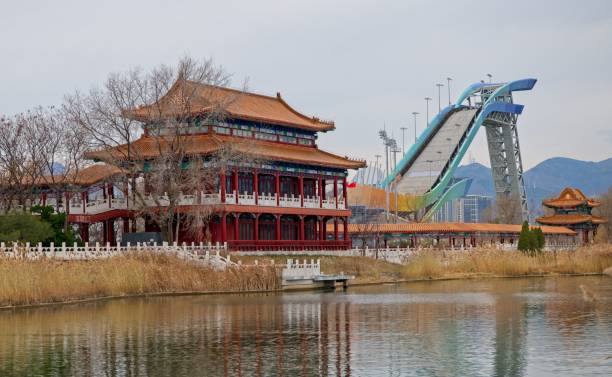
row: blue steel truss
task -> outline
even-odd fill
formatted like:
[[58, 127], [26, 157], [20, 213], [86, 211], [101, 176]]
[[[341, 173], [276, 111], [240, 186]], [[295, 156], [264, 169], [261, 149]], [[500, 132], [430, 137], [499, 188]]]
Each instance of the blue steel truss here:
[[467, 108], [478, 109], [475, 116], [454, 149], [437, 179], [428, 191], [423, 194], [423, 207], [429, 209], [423, 220], [428, 219], [443, 202], [456, 196], [459, 186], [448, 191], [448, 186], [457, 168], [482, 125], [487, 128], [487, 139], [489, 148], [493, 178], [497, 197], [510, 197], [520, 199], [520, 216], [527, 221], [528, 210], [522, 173], [522, 165], [516, 125], [517, 117], [522, 113], [524, 106], [513, 103], [512, 92], [530, 90], [534, 87], [537, 80], [530, 78], [500, 84], [484, 83], [475, 83], [466, 88], [452, 105], [446, 107], [436, 115], [414, 144], [406, 153], [395, 169], [378, 185], [382, 188], [389, 188], [407, 171], [418, 156], [427, 146], [430, 140], [453, 112]]

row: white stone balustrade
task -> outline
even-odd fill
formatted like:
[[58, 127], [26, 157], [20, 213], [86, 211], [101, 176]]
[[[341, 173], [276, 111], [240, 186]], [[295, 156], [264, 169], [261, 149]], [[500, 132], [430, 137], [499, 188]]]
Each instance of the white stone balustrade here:
[[288, 259], [286, 267], [282, 270], [281, 274], [283, 280], [298, 280], [302, 279], [304, 280], [311, 279], [317, 276], [321, 275], [320, 262], [319, 258], [315, 261], [311, 259], [309, 264], [305, 259], [302, 264], [298, 260]]
[[221, 202], [220, 197], [220, 193], [202, 193], [201, 196], [202, 200], [202, 204], [218, 204]]
[[239, 194], [238, 199], [238, 203], [242, 205], [255, 205], [255, 198], [254, 193], [249, 194], [246, 192], [243, 193], [245, 194]]
[[339, 199], [338, 197], [338, 209], [346, 209], [346, 207], [345, 203], [344, 198], [340, 197]]
[[314, 197], [304, 197], [304, 201], [303, 199], [305, 209], [306, 208], [319, 208], [320, 206], [320, 197], [316, 196]]
[[276, 195], [274, 194], [262, 194], [258, 195], [258, 205], [261, 206], [276, 206], [277, 204]]
[[[112, 210], [127, 210], [140, 208], [144, 206], [149, 207], [170, 206], [170, 198], [166, 195], [159, 196], [155, 199], [151, 194], [139, 195], [135, 200], [131, 197], [100, 198], [85, 201], [85, 206], [80, 198], [74, 198], [69, 201], [69, 210], [71, 214], [80, 215], [92, 215], [106, 212]], [[336, 209], [336, 198], [330, 198], [322, 200], [319, 196], [305, 196], [302, 201], [299, 195], [284, 195], [277, 199], [276, 194], [259, 194], [256, 202], [255, 193], [245, 192], [239, 195], [234, 191], [225, 195], [225, 204], [235, 204], [238, 196], [238, 205], [251, 205], [296, 208], [315, 208]], [[200, 192], [199, 198], [197, 194], [181, 194], [175, 204], [181, 206], [221, 204], [221, 192], [209, 193]], [[346, 209], [344, 198], [338, 197], [338, 209]], [[57, 211], [56, 200], [47, 200], [46, 205], [51, 206]], [[27, 207], [38, 204], [41, 200], [32, 200]], [[59, 212], [64, 212], [64, 206], [60, 205]], [[19, 209], [22, 207], [13, 205], [13, 209]], [[64, 199], [59, 204], [64, 204]]]
[[336, 202], [334, 198], [330, 198], [328, 199], [324, 199], [322, 202], [322, 208], [329, 209], [335, 209], [336, 207]]
[[279, 198], [279, 205], [282, 207], [293, 207], [297, 208], [301, 207], [301, 201], [299, 196], [294, 196], [292, 195], [290, 196], [285, 195]]
[[91, 245], [87, 243], [80, 245], [76, 244], [56, 246], [52, 243], [48, 246], [42, 246], [41, 242], [36, 245], [14, 243], [10, 246], [1, 241], [0, 246], [0, 258], [35, 260], [45, 258], [64, 260], [87, 260], [102, 259], [125, 254], [139, 252], [166, 253], [173, 254], [183, 259], [210, 265], [216, 268], [223, 269], [229, 266], [238, 266], [231, 261], [230, 257], [227, 253], [227, 244], [195, 243], [169, 244], [165, 242], [159, 245], [155, 243], [151, 244], [142, 243], [112, 246], [108, 243]]
[[225, 203], [231, 204], [236, 203], [236, 195], [235, 191], [230, 193], [229, 192], [225, 194]]

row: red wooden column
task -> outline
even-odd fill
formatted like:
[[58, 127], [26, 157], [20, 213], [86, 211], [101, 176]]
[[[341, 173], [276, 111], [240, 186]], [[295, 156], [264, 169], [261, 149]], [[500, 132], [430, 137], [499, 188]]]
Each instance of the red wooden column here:
[[233, 173], [233, 179], [234, 185], [233, 183], [234, 188], [235, 198], [235, 203], [238, 204], [239, 187], [238, 184], [238, 171], [236, 168]]
[[227, 225], [226, 220], [227, 214], [224, 212], [222, 212], [220, 217], [221, 225], [221, 242], [227, 242]]
[[275, 175], [275, 182], [276, 200], [276, 205], [279, 206], [280, 194], [280, 176], [278, 172], [276, 172]]
[[236, 240], [240, 240], [239, 233], [239, 215], [238, 213], [234, 213], [234, 239]]
[[304, 216], [300, 215], [299, 217], [300, 221], [299, 240], [304, 242], [305, 238], [305, 225]]
[[276, 234], [275, 235], [276, 240], [281, 240], [281, 215], [275, 215]]
[[319, 192], [319, 208], [323, 208], [323, 181], [320, 176], [317, 183], [317, 184]]
[[108, 241], [108, 231], [107, 229], [108, 225], [107, 221], [102, 221], [102, 228], [103, 226], [102, 233], [102, 241], [105, 245]]
[[347, 185], [347, 179], [348, 178], [344, 177], [342, 182], [343, 188], [343, 195], [345, 206], [345, 208], [348, 208], [348, 202]]
[[253, 189], [255, 205], [258, 205], [258, 172], [256, 168], [253, 173], [253, 177], [254, 191]]
[[337, 241], [338, 239], [338, 218], [336, 217], [335, 216], [333, 220], [334, 222], [334, 240]]
[[115, 239], [114, 228], [114, 219], [110, 219], [105, 221], [106, 223], [106, 234], [107, 232], [106, 238], [106, 242], [110, 243], [111, 245], [115, 245], [116, 241]]
[[[338, 182], [337, 177], [334, 177], [333, 184], [333, 191], [335, 203], [335, 207], [338, 208]], [[336, 219], [336, 223], [337, 225], [337, 221]]]
[[259, 240], [259, 214], [255, 214], [254, 225], [254, 240], [257, 241]]
[[348, 219], [347, 217], [344, 217], [343, 220], [343, 225], [344, 233], [343, 235], [344, 241], [348, 241], [349, 239]]
[[84, 215], [86, 212], [86, 208], [87, 192], [85, 191], [84, 190], [81, 194], [82, 203], [83, 211]]
[[79, 225], [80, 237], [83, 242], [89, 242], [89, 224], [87, 223], [82, 223], [80, 224]]
[[130, 229], [130, 224], [129, 219], [128, 217], [124, 217], [122, 218], [123, 228], [123, 233], [129, 233]]
[[324, 221], [324, 217], [320, 217], [319, 219], [318, 217], [319, 229], [319, 239], [320, 241], [324, 241], [325, 239], [325, 228], [324, 230], [325, 225]]
[[304, 185], [303, 187], [304, 182], [304, 178], [302, 174], [300, 174], [298, 178], [299, 191], [300, 199], [300, 206], [303, 207], [304, 201]]
[[221, 172], [219, 176], [220, 182], [220, 189], [221, 203], [225, 203], [226, 195], [226, 177], [225, 172]]
[[42, 192], [44, 193], [41, 193], [41, 204], [42, 206], [46, 206], [46, 197], [47, 197], [46, 193]]

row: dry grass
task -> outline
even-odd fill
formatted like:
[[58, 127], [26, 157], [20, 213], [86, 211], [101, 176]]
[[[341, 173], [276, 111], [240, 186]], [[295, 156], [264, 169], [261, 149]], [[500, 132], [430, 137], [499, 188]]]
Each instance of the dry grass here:
[[233, 291], [270, 290], [279, 288], [275, 270], [271, 268], [243, 268], [220, 271], [192, 264], [170, 255], [148, 254], [143, 253], [110, 258], [105, 260], [87, 261], [72, 261], [66, 262], [50, 260], [31, 261], [21, 260], [0, 259], [0, 306], [20, 305], [77, 300], [87, 298], [144, 294], [198, 291]]
[[491, 249], [478, 249], [470, 252], [450, 255], [443, 257], [438, 253], [426, 252], [412, 258], [403, 271], [403, 276], [413, 279], [426, 278], [493, 276], [514, 276], [560, 274], [602, 273], [606, 268], [612, 266], [612, 245], [598, 245], [582, 248], [575, 251], [547, 252], [532, 257], [519, 252], [507, 252]]
[[[13, 306], [52, 302], [58, 302], [100, 297], [163, 293], [271, 290], [280, 288], [277, 268], [266, 266], [273, 258], [276, 265], [285, 264], [287, 256], [243, 256], [232, 258], [241, 260], [243, 264], [252, 264], [256, 258], [260, 264], [258, 268], [246, 267], [217, 271], [187, 262], [170, 255], [150, 254], [143, 253], [92, 261], [75, 261], [65, 262], [49, 260], [32, 261], [0, 259], [0, 306]], [[323, 273], [331, 274], [344, 273], [356, 276], [355, 283], [444, 278], [464, 278], [494, 276], [514, 276], [562, 274], [601, 273], [612, 265], [612, 244], [584, 248], [571, 252], [544, 253], [536, 257], [527, 256], [521, 253], [482, 249], [462, 253], [444, 254], [439, 251], [427, 251], [412, 257], [407, 265], [399, 265], [364, 257], [291, 256], [295, 259], [321, 259]]]
[[[515, 276], [561, 274], [601, 273], [612, 264], [612, 244], [581, 248], [575, 251], [547, 252], [535, 257], [528, 256], [519, 252], [506, 252], [493, 249], [477, 249], [471, 252], [453, 253], [444, 253], [440, 251], [424, 251], [412, 257], [406, 265], [399, 265], [364, 257], [338, 257], [295, 255], [290, 258], [301, 260], [321, 259], [321, 268], [324, 273], [335, 274], [342, 272], [357, 276], [354, 282], [361, 283], [383, 281], [442, 278], [464, 278], [494, 276]], [[272, 259], [278, 264], [285, 263], [287, 256], [235, 256], [245, 264], [253, 263], [256, 258], [260, 264], [267, 263]]]

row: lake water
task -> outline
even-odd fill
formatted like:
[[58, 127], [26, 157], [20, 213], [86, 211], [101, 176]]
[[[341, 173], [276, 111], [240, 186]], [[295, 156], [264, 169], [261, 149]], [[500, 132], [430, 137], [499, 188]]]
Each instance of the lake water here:
[[612, 277], [566, 277], [561, 278], [500, 279], [414, 283], [350, 288], [347, 292], [314, 292], [260, 295], [191, 296], [125, 299], [74, 305], [0, 312], [0, 376], [319, 376], [612, 376]]

